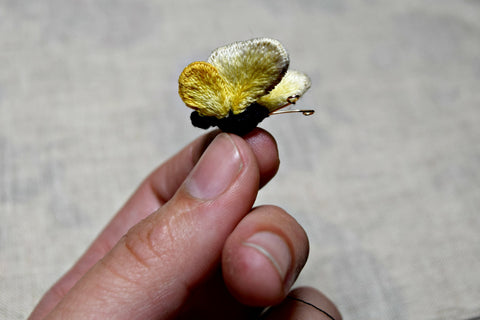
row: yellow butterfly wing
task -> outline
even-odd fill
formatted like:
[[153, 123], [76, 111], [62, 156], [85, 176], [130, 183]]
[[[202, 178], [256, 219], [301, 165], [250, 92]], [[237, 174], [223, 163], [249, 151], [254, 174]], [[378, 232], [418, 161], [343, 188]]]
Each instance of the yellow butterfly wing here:
[[257, 101], [260, 97], [265, 95], [277, 85], [285, 74], [289, 65], [289, 59], [288, 54], [282, 45], [277, 40], [266, 38], [258, 38], [245, 41], [237, 42], [215, 49], [207, 61], [216, 68], [221, 76], [231, 85], [228, 88], [230, 96], [229, 107], [235, 115], [244, 111], [248, 106]]
[[230, 84], [222, 77], [214, 66], [206, 62], [193, 62], [184, 69], [179, 78], [179, 95], [187, 106], [196, 110], [203, 116], [213, 116], [220, 118], [227, 116], [229, 112], [231, 103], [229, 102], [231, 95]]
[[289, 70], [285, 75], [277, 86], [268, 94], [261, 97], [257, 102], [259, 104], [267, 108], [271, 112], [291, 103], [295, 103], [311, 86], [311, 81], [307, 75], [297, 71]]

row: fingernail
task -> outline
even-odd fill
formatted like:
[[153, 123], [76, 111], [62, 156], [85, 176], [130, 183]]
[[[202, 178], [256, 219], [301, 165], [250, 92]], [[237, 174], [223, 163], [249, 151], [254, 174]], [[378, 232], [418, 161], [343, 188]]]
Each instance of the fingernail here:
[[204, 153], [186, 181], [186, 189], [193, 197], [205, 200], [209, 200], [214, 199], [224, 192], [232, 183], [242, 168], [242, 162], [240, 154], [236, 146], [231, 137], [227, 134], [222, 133], [215, 138]]
[[284, 281], [290, 268], [291, 264], [291, 256], [290, 249], [286, 242], [278, 235], [268, 231], [262, 231], [257, 233], [252, 236], [246, 241], [242, 244], [255, 249], [262, 254], [268, 259], [279, 274], [282, 280]]

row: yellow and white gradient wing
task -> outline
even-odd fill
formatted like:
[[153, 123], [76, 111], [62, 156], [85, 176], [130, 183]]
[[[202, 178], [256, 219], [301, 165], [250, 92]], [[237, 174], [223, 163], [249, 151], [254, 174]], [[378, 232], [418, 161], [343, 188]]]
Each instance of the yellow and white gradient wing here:
[[289, 66], [289, 59], [288, 54], [279, 41], [267, 38], [258, 38], [245, 41], [238, 42], [216, 49], [208, 59], [208, 63], [216, 67], [219, 73], [230, 85], [231, 94], [230, 107], [234, 115], [243, 112], [246, 108], [273, 89], [282, 80]]

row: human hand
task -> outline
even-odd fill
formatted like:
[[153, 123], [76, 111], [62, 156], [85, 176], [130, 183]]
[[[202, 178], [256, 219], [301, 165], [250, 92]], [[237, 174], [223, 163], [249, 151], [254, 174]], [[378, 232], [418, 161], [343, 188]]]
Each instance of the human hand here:
[[263, 130], [257, 129], [243, 138], [217, 131], [200, 137], [154, 171], [142, 184], [74, 266], [44, 296], [31, 315], [29, 319], [180, 319], [185, 318], [204, 319], [242, 319], [257, 318], [266, 306], [277, 305], [264, 314], [265, 319], [342, 319], [337, 309], [325, 296], [311, 288], [299, 288], [289, 294], [290, 288], [306, 262], [308, 251], [308, 240], [302, 227], [286, 212], [276, 206], [263, 206], [252, 209], [258, 190], [276, 174], [279, 162], [275, 140]]

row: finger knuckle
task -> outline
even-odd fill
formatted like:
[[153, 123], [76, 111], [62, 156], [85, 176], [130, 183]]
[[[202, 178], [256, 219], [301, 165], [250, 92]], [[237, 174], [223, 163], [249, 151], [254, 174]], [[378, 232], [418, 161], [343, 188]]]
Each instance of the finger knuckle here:
[[147, 224], [147, 226], [138, 230], [135, 228], [129, 231], [123, 238], [121, 242], [128, 256], [135, 262], [143, 266], [148, 268], [162, 255], [155, 247], [152, 240], [152, 233], [153, 231], [151, 226]]

